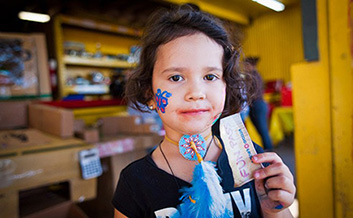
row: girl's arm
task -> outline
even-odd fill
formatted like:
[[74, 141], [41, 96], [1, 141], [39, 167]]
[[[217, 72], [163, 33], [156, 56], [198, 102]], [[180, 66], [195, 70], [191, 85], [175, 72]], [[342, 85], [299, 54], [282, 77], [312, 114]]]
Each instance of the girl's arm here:
[[126, 216], [120, 212], [116, 209], [114, 209], [114, 218], [127, 218], [127, 216]]
[[261, 205], [262, 211], [264, 217], [293, 217], [288, 208], [293, 202], [296, 189], [294, 185], [294, 181], [293, 176], [288, 168], [277, 154], [272, 152], [257, 154], [252, 157], [253, 163], [269, 163], [270, 165], [264, 168], [255, 171], [253, 175], [255, 179], [255, 185], [258, 197]]

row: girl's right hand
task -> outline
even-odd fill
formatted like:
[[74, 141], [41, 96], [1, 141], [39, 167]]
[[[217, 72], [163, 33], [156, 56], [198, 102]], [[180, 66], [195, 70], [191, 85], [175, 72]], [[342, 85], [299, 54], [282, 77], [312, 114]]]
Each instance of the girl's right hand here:
[[252, 159], [254, 163], [269, 163], [270, 165], [264, 168], [255, 171], [253, 175], [255, 179], [255, 185], [256, 189], [260, 202], [263, 213], [265, 217], [276, 217], [277, 215], [288, 214], [284, 217], [292, 217], [288, 209], [287, 208], [293, 203], [296, 190], [293, 177], [288, 167], [284, 164], [282, 160], [276, 153], [272, 152], [268, 152], [266, 153], [258, 154], [253, 156]]

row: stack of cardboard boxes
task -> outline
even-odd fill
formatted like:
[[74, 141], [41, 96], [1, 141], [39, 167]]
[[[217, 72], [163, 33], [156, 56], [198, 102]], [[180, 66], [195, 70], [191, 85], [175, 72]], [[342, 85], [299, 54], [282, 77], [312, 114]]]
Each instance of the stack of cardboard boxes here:
[[1, 121], [0, 142], [0, 217], [19, 217], [20, 213], [20, 192], [39, 187], [46, 186], [62, 182], [68, 182], [70, 187], [70, 202], [80, 201], [82, 199], [91, 199], [96, 197], [96, 179], [87, 180], [83, 180], [81, 176], [81, 172], [78, 160], [78, 152], [84, 149], [89, 149], [94, 146], [85, 143], [81, 140], [73, 138], [72, 124], [73, 116], [68, 111], [54, 110], [51, 108], [39, 109], [34, 106], [35, 110], [32, 110], [32, 106], [29, 101], [22, 101], [18, 102], [0, 102], [0, 117]]
[[[137, 116], [125, 116], [105, 117], [97, 120], [97, 125], [88, 127], [83, 120], [75, 120], [73, 109], [60, 108], [48, 105], [26, 101], [17, 102], [0, 102], [0, 164], [0, 217], [19, 217], [19, 195], [21, 191], [65, 181], [70, 183], [70, 203], [63, 205], [56, 205], [56, 207], [69, 209], [73, 206], [72, 202], [80, 202], [95, 198], [97, 194], [97, 179], [82, 180], [78, 154], [82, 149], [99, 148], [100, 157], [109, 162], [109, 167], [103, 167], [105, 175], [109, 174], [109, 180], [100, 181], [111, 187], [111, 191], [105, 194], [103, 198], [110, 198], [120, 172], [122, 168], [132, 161], [146, 154], [146, 150], [159, 143], [162, 137], [155, 133], [156, 129], [153, 124], [141, 124]], [[102, 192], [97, 195], [102, 196]]]

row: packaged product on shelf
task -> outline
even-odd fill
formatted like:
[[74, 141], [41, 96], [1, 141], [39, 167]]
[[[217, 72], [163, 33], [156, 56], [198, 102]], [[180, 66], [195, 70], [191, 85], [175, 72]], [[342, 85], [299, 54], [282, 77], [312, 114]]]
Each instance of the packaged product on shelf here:
[[9, 98], [15, 96], [34, 96], [51, 97], [51, 92], [49, 74], [49, 70], [46, 43], [44, 34], [28, 34], [0, 33], [0, 98]]

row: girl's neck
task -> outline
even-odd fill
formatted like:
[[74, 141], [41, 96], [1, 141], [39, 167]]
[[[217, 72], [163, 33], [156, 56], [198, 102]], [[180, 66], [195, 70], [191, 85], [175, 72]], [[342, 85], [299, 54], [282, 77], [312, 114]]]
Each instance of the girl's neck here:
[[172, 144], [178, 144], [182, 136], [187, 135], [195, 135], [200, 134], [207, 142], [210, 137], [212, 133], [211, 127], [210, 127], [200, 133], [190, 134], [185, 134], [179, 133], [175, 131], [166, 129], [165, 137], [167, 139], [163, 141], [168, 141]]
[[[171, 139], [166, 135], [165, 136], [165, 140], [177, 146], [179, 146], [179, 141], [175, 141]], [[210, 130], [210, 132], [207, 136], [203, 136], [201, 135], [204, 140], [207, 141], [209, 137], [210, 138], [212, 136], [212, 132]]]
[[[164, 139], [161, 144], [161, 145], [165, 151], [171, 155], [176, 155], [176, 157], [180, 157], [185, 158], [180, 154], [179, 149], [179, 141], [183, 135], [179, 134], [173, 134], [174, 137], [170, 136], [166, 130], [166, 134]], [[207, 146], [206, 149], [209, 147], [213, 139], [211, 128], [210, 128], [200, 133], [204, 139]]]
[[[207, 140], [205, 140], [207, 152], [205, 156], [204, 155], [204, 160], [216, 162], [222, 150], [222, 146], [221, 146], [219, 141], [216, 136], [211, 135]], [[179, 150], [179, 146], [176, 145], [164, 139], [160, 145], [161, 146], [162, 146], [164, 152], [169, 160], [175, 163], [174, 161], [184, 161], [192, 163], [197, 163], [197, 161], [190, 161], [184, 158], [182, 154], [181, 154]]]

